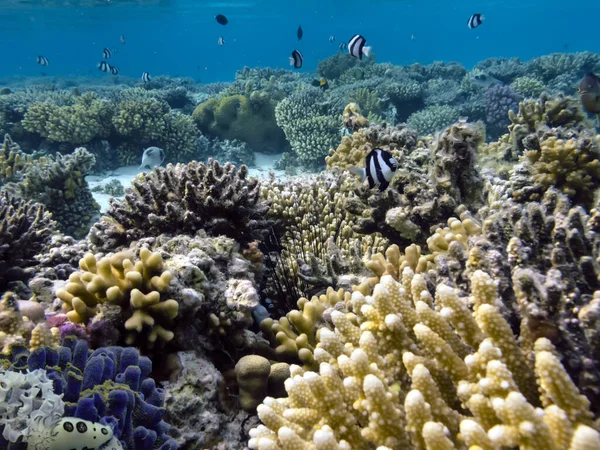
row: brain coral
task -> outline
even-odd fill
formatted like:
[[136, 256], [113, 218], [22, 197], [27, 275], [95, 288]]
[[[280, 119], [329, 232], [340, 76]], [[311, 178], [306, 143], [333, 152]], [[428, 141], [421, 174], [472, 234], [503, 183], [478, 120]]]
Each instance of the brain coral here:
[[113, 200], [106, 214], [90, 231], [90, 240], [99, 247], [110, 249], [144, 237], [157, 236], [163, 233], [193, 233], [201, 228], [214, 236], [225, 235], [233, 238], [244, 244], [263, 237], [270, 227], [270, 221], [266, 219], [269, 204], [259, 199], [259, 181], [248, 176], [248, 170], [245, 165], [237, 168], [229, 163], [222, 166], [217, 161], [209, 160], [207, 164], [192, 162], [187, 164], [169, 165], [165, 168], [156, 167], [153, 172], [141, 174], [132, 182], [133, 188], [128, 189], [124, 200]]

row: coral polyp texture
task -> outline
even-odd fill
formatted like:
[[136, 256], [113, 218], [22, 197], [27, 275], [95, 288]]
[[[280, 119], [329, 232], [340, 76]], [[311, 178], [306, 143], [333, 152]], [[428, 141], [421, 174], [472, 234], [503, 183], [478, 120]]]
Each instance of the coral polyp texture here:
[[449, 286], [438, 284], [435, 301], [441, 310], [432, 309], [427, 289], [404, 289], [419, 282], [415, 274], [409, 275], [405, 270], [401, 282], [388, 275], [383, 276], [369, 296], [356, 290], [346, 304], [347, 311], [338, 309], [331, 313], [333, 328], [321, 327], [314, 355], [319, 367], [317, 372], [307, 371], [296, 365], [291, 365], [291, 376], [286, 382], [287, 398], [268, 398], [258, 407], [258, 414], [263, 424], [251, 431], [250, 449], [316, 448], [365, 449], [374, 448], [407, 449], [500, 448], [504, 446], [536, 449], [561, 448], [593, 448], [600, 440], [600, 434], [593, 427], [589, 400], [580, 394], [562, 365], [551, 342], [545, 338], [537, 339], [534, 348], [534, 362], [530, 362], [500, 310], [496, 285], [486, 272], [476, 270], [471, 277], [473, 312], [469, 312], [465, 297], [461, 297]]
[[192, 233], [201, 229], [214, 236], [225, 235], [244, 243], [263, 238], [270, 228], [270, 221], [265, 218], [269, 204], [259, 199], [260, 185], [258, 180], [249, 176], [246, 166], [237, 167], [229, 163], [222, 165], [211, 159], [207, 164], [192, 162], [164, 168], [156, 168], [153, 172], [141, 175], [132, 182], [133, 187], [128, 189], [123, 200], [113, 200], [110, 207], [99, 223], [95, 224], [90, 233], [90, 240], [100, 248], [113, 248], [144, 237], [157, 236], [163, 233]]

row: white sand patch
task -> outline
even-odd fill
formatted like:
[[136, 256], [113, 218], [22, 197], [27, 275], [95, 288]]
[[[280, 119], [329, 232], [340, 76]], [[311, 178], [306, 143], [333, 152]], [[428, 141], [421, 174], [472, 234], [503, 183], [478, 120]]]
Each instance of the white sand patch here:
[[[144, 172], [137, 166], [127, 166], [119, 168], [104, 175], [97, 175], [87, 176], [86, 179], [91, 189], [99, 186], [103, 186], [116, 179], [121, 182], [125, 190], [131, 186], [131, 180], [139, 173]], [[277, 178], [285, 178], [285, 172], [280, 170], [273, 170], [274, 163], [281, 158], [281, 154], [274, 155], [261, 153], [256, 153], [256, 165], [249, 169], [249, 174], [254, 177], [261, 178], [268, 178], [270, 172], [273, 172]], [[109, 206], [109, 201], [112, 196], [97, 192], [92, 192], [94, 198], [99, 204], [101, 208], [101, 213], [105, 212]]]

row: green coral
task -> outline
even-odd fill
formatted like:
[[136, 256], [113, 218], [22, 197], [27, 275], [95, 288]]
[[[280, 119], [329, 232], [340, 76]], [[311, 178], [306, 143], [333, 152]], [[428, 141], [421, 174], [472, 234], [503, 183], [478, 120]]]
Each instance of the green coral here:
[[166, 121], [167, 128], [161, 142], [168, 155], [170, 160], [180, 162], [187, 162], [195, 158], [195, 154], [197, 141], [201, 134], [196, 126], [192, 117], [178, 112], [174, 112], [167, 116]]
[[160, 139], [165, 133], [167, 129], [167, 125], [165, 116], [169, 113], [169, 108], [167, 104], [158, 100], [150, 98], [143, 98], [134, 100], [125, 100], [118, 104], [116, 113], [112, 120], [116, 132], [120, 135], [133, 140], [143, 145], [149, 144], [151, 141]]
[[221, 98], [213, 98], [197, 106], [192, 115], [197, 125], [202, 132], [212, 136], [231, 140], [238, 139], [245, 142], [258, 151], [279, 151], [286, 147], [285, 136], [275, 120], [274, 104], [265, 93], [254, 92], [250, 95], [234, 95]]
[[374, 91], [366, 88], [359, 88], [349, 94], [348, 97], [349, 102], [357, 104], [362, 112], [367, 116], [373, 115], [374, 116], [380, 116], [382, 109], [383, 103], [380, 99], [378, 94]]
[[21, 150], [18, 144], [14, 143], [10, 135], [6, 134], [2, 146], [0, 149], [0, 186], [8, 182], [15, 181], [20, 172], [21, 172], [30, 164], [32, 159], [30, 155], [24, 154]]
[[326, 107], [319, 103], [319, 91], [307, 90], [296, 93], [280, 102], [277, 106], [275, 112], [277, 123], [283, 130], [294, 151], [297, 155], [300, 161], [306, 164], [320, 163], [328, 153], [330, 149], [336, 146], [340, 138], [339, 134], [340, 122], [339, 118], [330, 113]]
[[343, 73], [356, 66], [360, 62], [347, 53], [336, 53], [330, 57], [318, 62], [317, 71], [319, 75], [328, 79], [333, 80], [339, 78]]
[[524, 97], [538, 97], [544, 91], [545, 87], [542, 81], [534, 77], [528, 76], [524, 76], [516, 79], [511, 83], [512, 87], [520, 94]]
[[459, 118], [459, 114], [456, 108], [446, 105], [434, 105], [417, 112], [411, 114], [407, 121], [408, 126], [418, 131], [419, 135], [424, 135], [433, 134], [452, 124]]
[[23, 128], [37, 134], [54, 142], [77, 145], [89, 142], [95, 138], [107, 138], [111, 132], [110, 121], [113, 112], [111, 103], [101, 99], [94, 93], [86, 93], [76, 98], [74, 105], [60, 106], [50, 103], [35, 103], [30, 106], [22, 121]]

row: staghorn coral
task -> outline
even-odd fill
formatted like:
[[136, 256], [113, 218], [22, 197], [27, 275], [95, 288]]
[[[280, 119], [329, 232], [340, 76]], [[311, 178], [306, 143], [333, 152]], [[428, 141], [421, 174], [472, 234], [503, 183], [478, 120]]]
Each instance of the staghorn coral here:
[[514, 57], [512, 58], [489, 58], [480, 62], [475, 66], [474, 70], [480, 70], [505, 83], [511, 83], [514, 79], [527, 73], [527, 66], [521, 63], [519, 58]]
[[146, 249], [140, 249], [140, 260], [136, 261], [131, 253], [121, 252], [98, 260], [91, 254], [86, 254], [79, 264], [81, 271], [71, 274], [65, 287], [56, 292], [57, 297], [64, 302], [63, 307], [67, 312], [67, 316], [71, 322], [85, 324], [94, 318], [104, 304], [116, 305], [121, 308], [121, 320], [124, 320], [125, 341], [129, 346], [136, 342], [139, 347], [153, 347], [157, 341], [162, 344], [173, 339], [174, 333], [167, 329], [178, 314], [179, 305], [175, 300], [161, 298], [161, 293], [166, 291], [172, 278], [171, 272], [163, 269], [163, 261], [160, 253], [153, 253]]
[[280, 102], [275, 109], [275, 117], [278, 125], [284, 132], [293, 150], [301, 162], [308, 165], [313, 164], [320, 164], [330, 148], [339, 141], [339, 119], [323, 104], [322, 93], [317, 89], [306, 89], [290, 96]]
[[257, 179], [249, 178], [247, 169], [244, 165], [239, 169], [228, 163], [222, 166], [218, 162], [210, 160], [206, 165], [193, 161], [185, 165], [169, 165], [165, 168], [155, 168], [153, 172], [141, 174], [133, 182], [133, 188], [128, 189], [123, 200], [112, 200], [111, 205], [106, 213], [92, 229], [89, 237], [92, 243], [101, 248], [110, 249], [144, 237], [155, 236], [164, 233], [193, 233], [202, 228], [212, 235], [226, 235], [238, 240], [242, 245], [265, 236], [271, 224], [265, 217], [269, 205], [259, 199], [260, 184]]
[[50, 240], [51, 235], [55, 232], [56, 224], [43, 205], [14, 197], [5, 192], [0, 194], [0, 289], [5, 289], [10, 282], [20, 280], [26, 280], [30, 276], [25, 269], [36, 264], [34, 257]]
[[546, 82], [561, 75], [572, 73], [579, 79], [588, 73], [600, 70], [600, 58], [596, 53], [587, 52], [569, 53], [555, 53], [535, 58], [527, 63], [527, 71], [536, 75]]

